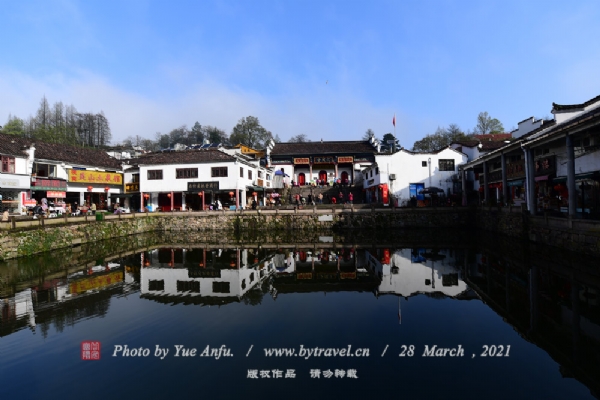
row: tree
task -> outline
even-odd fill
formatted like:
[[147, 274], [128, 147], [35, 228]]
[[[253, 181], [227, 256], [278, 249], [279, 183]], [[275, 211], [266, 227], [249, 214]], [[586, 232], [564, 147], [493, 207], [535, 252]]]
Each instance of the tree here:
[[190, 131], [190, 135], [192, 139], [192, 143], [190, 144], [203, 144], [205, 137], [205, 133], [200, 123], [196, 122]]
[[498, 120], [489, 116], [488, 112], [480, 112], [477, 118], [477, 124], [474, 131], [477, 134], [503, 133], [504, 129], [502, 123]]
[[373, 130], [369, 128], [364, 134], [362, 138], [362, 140], [369, 140], [370, 138], [375, 136], [375, 134]]
[[279, 134], [275, 134], [274, 138], [273, 136], [273, 141], [276, 143], [280, 143], [282, 142], [279, 136], [277, 135]]
[[230, 135], [230, 140], [232, 145], [242, 144], [257, 149], [264, 148], [267, 142], [272, 136], [271, 132], [262, 127], [256, 117], [248, 116], [248, 117], [240, 119]]
[[[400, 149], [400, 145], [398, 140], [391, 133], [387, 133], [383, 136], [382, 141], [382, 143], [384, 147], [384, 148], [389, 149], [394, 151], [398, 151]], [[388, 142], [391, 141], [391, 143]]]
[[430, 152], [436, 151], [445, 148], [453, 142], [464, 140], [469, 140], [471, 137], [462, 131], [457, 124], [450, 124], [448, 128], [437, 127], [435, 134], [427, 135], [422, 139], [414, 143], [413, 147], [413, 151]]
[[303, 143], [310, 142], [306, 134], [299, 134], [295, 136], [293, 136], [291, 137], [288, 142], [293, 143]]
[[23, 120], [17, 117], [12, 117], [10, 114], [8, 120], [2, 129], [2, 133], [13, 135], [23, 135], [25, 130], [25, 124]]
[[202, 128], [204, 133], [204, 138], [209, 140], [210, 143], [219, 143], [226, 144], [230, 143], [230, 139], [226, 133], [226, 132], [216, 127], [212, 126], [206, 126]]

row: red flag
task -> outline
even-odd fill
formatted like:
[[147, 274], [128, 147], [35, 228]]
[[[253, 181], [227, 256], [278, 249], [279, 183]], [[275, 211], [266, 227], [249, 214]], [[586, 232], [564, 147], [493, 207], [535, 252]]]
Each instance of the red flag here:
[[392, 120], [393, 123], [394, 128], [396, 125], [396, 117], [394, 113], [393, 122]]

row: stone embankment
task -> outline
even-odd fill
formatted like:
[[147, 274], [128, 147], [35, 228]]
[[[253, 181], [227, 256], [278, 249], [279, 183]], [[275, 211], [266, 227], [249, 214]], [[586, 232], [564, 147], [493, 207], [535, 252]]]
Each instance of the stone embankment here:
[[107, 215], [102, 222], [81, 217], [65, 219], [51, 219], [40, 221], [16, 221], [2, 223], [0, 233], [0, 260], [30, 255], [86, 243], [92, 243], [147, 232], [212, 232], [211, 235], [242, 234], [249, 231], [258, 236], [269, 233], [290, 231], [312, 233], [337, 229], [356, 229], [376, 232], [399, 228], [441, 228], [468, 227], [471, 214], [468, 209], [459, 208], [419, 209], [394, 209], [388, 208], [378, 209], [362, 207], [290, 209], [286, 210], [272, 209], [237, 212], [233, 211], [213, 212], [186, 212], [114, 215]]

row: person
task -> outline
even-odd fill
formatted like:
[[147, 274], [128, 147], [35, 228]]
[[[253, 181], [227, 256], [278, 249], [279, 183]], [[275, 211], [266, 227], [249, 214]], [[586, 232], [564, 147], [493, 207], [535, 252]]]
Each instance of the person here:
[[318, 195], [318, 203], [321, 204], [323, 203], [323, 195], [324, 194], [320, 193]]
[[344, 202], [344, 196], [342, 192], [340, 190], [339, 195], [339, 200], [340, 204], [343, 204]]
[[309, 194], [308, 197], [308, 203], [309, 205], [313, 205], [313, 198], [312, 194]]
[[256, 211], [257, 205], [256, 199], [253, 199], [252, 202], [251, 207], [254, 211], [255, 209]]
[[216, 203], [217, 209], [218, 210], [222, 210], [222, 205], [220, 201], [220, 200], [217, 199]]
[[96, 203], [92, 203], [91, 208], [92, 215], [95, 215], [96, 209]]
[[348, 196], [349, 202], [349, 204], [353, 204], [353, 194], [351, 193], [350, 192]]
[[331, 204], [336, 204], [337, 201], [336, 200], [335, 196], [332, 196], [331, 199]]
[[297, 204], [299, 207], [300, 203], [300, 195], [298, 194], [296, 194], [295, 198], [296, 202], [296, 206]]
[[74, 202], [72, 209], [72, 214], [76, 214], [78, 209], [78, 203], [76, 202]]

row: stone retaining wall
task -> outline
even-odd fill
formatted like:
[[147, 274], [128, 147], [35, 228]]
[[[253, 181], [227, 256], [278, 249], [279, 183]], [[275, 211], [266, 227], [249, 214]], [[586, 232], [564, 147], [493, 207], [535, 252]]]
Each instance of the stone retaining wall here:
[[315, 209], [276, 211], [270, 210], [260, 212], [168, 213], [149, 214], [117, 219], [48, 225], [25, 229], [5, 230], [0, 231], [0, 260], [30, 255], [80, 244], [89, 243], [146, 232], [160, 231], [183, 232], [207, 232], [211, 235], [221, 235], [233, 233], [239, 235], [250, 233], [256, 237], [267, 235], [272, 236], [278, 232], [282, 235], [289, 231], [304, 232], [312, 238], [317, 232], [335, 229], [380, 231], [397, 228], [440, 228], [465, 227], [469, 225], [470, 215], [469, 210], [461, 208], [421, 209], [374, 209], [366, 208], [354, 210], [350, 209]]

